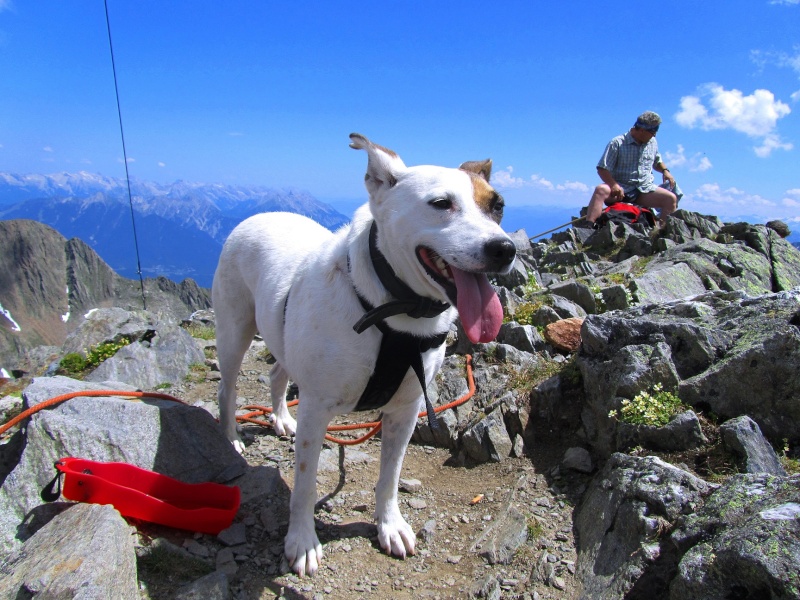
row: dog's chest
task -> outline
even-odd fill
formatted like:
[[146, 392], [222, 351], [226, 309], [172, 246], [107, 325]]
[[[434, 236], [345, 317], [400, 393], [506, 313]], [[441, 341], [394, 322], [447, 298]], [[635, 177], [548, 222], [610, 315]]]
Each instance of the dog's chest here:
[[424, 354], [431, 350], [441, 347], [445, 343], [446, 333], [427, 338], [420, 338], [393, 330], [381, 325], [382, 339], [373, 372], [355, 407], [356, 411], [377, 409], [387, 404], [398, 391], [411, 368], [423, 389], [418, 390], [422, 393], [427, 384], [426, 377]]

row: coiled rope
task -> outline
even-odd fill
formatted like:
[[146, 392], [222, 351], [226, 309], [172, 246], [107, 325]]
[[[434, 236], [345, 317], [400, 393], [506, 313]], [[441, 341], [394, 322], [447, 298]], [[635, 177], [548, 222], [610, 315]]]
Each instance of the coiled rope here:
[[[161, 399], [186, 404], [187, 403], [171, 395], [155, 392], [108, 390], [85, 390], [60, 395], [44, 401], [24, 411], [4, 424], [0, 428], [0, 436], [17, 424], [44, 409], [76, 397], [128, 397]], [[349, 424], [345, 425], [330, 425], [327, 432], [348, 431], [363, 429], [371, 429], [367, 433], [360, 437], [353, 439], [337, 438], [330, 435], [325, 436], [326, 440], [342, 445], [356, 445], [366, 441], [378, 433], [382, 426], [381, 420], [376, 422]], [[237, 417], [237, 422], [266, 426], [272, 426], [271, 422], [266, 417], [272, 412], [272, 408], [255, 405], [242, 407], [252, 412]], [[435, 408], [434, 412], [438, 414], [443, 411], [463, 404], [474, 396], [475, 390], [471, 355], [466, 355], [466, 372], [468, 387], [468, 392], [460, 398], [449, 403]], [[426, 410], [418, 413], [418, 419], [427, 416]], [[288, 402], [288, 406], [294, 406], [298, 404], [299, 400]]]

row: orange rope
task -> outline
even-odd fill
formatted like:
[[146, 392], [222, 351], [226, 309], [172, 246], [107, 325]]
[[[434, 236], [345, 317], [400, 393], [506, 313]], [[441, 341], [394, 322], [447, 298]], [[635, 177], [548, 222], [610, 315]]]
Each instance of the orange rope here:
[[[361, 423], [345, 425], [332, 425], [328, 427], [328, 431], [346, 431], [372, 428], [368, 432], [359, 438], [351, 439], [336, 438], [329, 435], [324, 436], [326, 440], [342, 445], [354, 445], [362, 443], [377, 434], [382, 429], [382, 422]], [[468, 386], [468, 392], [461, 397], [447, 404], [435, 408], [434, 412], [438, 414], [443, 411], [463, 404], [475, 394], [475, 387], [472, 368], [472, 355], [466, 355], [466, 371]], [[270, 422], [255, 417], [264, 417], [272, 412], [272, 408], [258, 405], [251, 405], [243, 407], [243, 409], [253, 411], [237, 417], [237, 422], [254, 424], [261, 426], [271, 426]], [[427, 412], [423, 411], [418, 414], [418, 418], [427, 417]], [[299, 401], [294, 399], [286, 406], [295, 406]]]
[[[135, 397], [147, 397], [172, 401], [186, 404], [181, 400], [167, 394], [152, 392], [105, 390], [86, 390], [64, 394], [44, 401], [26, 410], [0, 427], [0, 436], [19, 422], [46, 408], [76, 397], [95, 397], [112, 396]], [[360, 438], [351, 439], [336, 438], [329, 435], [324, 436], [326, 440], [342, 445], [354, 445], [362, 443], [377, 434], [381, 430], [382, 422], [376, 422], [329, 426], [327, 431], [347, 431], [359, 429], [371, 429]], [[472, 355], [466, 355], [466, 370], [468, 386], [468, 392], [462, 397], [447, 404], [435, 408], [434, 412], [438, 414], [445, 410], [459, 406], [469, 400], [475, 394], [475, 387], [472, 369]], [[271, 426], [270, 422], [255, 417], [263, 417], [272, 412], [272, 408], [254, 405], [242, 408], [253, 411], [235, 418], [240, 423], [248, 423], [263, 426]], [[287, 406], [294, 406], [298, 404], [298, 400], [288, 402]], [[428, 414], [424, 411], [418, 414], [418, 418], [424, 417]]]
[[102, 390], [85, 390], [83, 391], [69, 393], [54, 397], [38, 404], [26, 410], [0, 427], [0, 435], [24, 419], [48, 407], [76, 397], [92, 397], [115, 396], [140, 397], [149, 397], [173, 401], [185, 404], [182, 400], [166, 394], [152, 392], [130, 391]]

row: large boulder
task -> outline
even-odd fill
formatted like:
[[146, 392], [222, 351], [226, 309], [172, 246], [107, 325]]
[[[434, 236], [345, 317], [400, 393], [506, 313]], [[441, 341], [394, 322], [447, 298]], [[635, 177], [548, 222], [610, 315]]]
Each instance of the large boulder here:
[[692, 514], [704, 504], [704, 497], [713, 492], [714, 486], [691, 474], [654, 457], [639, 458], [615, 453], [595, 477], [576, 511], [575, 527], [578, 543], [577, 576], [583, 587], [582, 598], [601, 599], [615, 599], [625, 597], [633, 588], [635, 583], [661, 555], [662, 550], [659, 539], [680, 516]]
[[800, 364], [800, 287], [791, 291], [752, 297], [740, 292], [712, 292], [687, 300], [645, 306], [588, 317], [581, 330], [582, 345], [578, 361], [583, 377], [586, 400], [582, 420], [586, 435], [600, 454], [607, 455], [615, 451], [617, 421], [608, 414], [620, 408], [621, 402], [660, 384], [668, 391], [675, 391], [683, 403], [701, 411], [710, 411], [724, 419], [747, 415], [757, 423], [766, 437], [776, 444], [787, 438], [791, 445], [800, 442], [800, 403], [797, 399], [800, 377], [795, 365]]
[[[223, 434], [215, 420], [205, 410], [169, 400], [79, 396], [32, 415], [26, 429], [26, 444], [20, 460], [0, 488], [0, 552], [14, 550], [58, 511], [58, 505], [43, 503], [39, 493], [55, 475], [54, 462], [66, 456], [105, 462], [125, 462], [190, 483], [209, 481], [226, 482], [244, 474], [247, 465]], [[34, 406], [48, 399], [72, 392], [126, 388], [119, 383], [93, 384], [62, 377], [36, 379], [23, 393], [27, 406]]]
[[709, 600], [723, 598], [800, 598], [800, 475], [789, 477], [776, 477], [765, 474], [742, 474], [730, 478], [695, 514], [687, 515], [668, 539], [680, 558], [675, 575], [669, 587], [669, 599], [674, 600]]

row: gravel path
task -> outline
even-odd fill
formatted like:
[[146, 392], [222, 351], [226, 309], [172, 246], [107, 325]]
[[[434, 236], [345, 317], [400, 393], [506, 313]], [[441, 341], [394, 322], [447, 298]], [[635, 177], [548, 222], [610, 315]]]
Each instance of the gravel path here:
[[[510, 458], [499, 464], [463, 465], [448, 450], [411, 444], [405, 459], [401, 484], [401, 511], [418, 535], [417, 555], [401, 560], [386, 555], [377, 545], [377, 530], [372, 517], [381, 443], [379, 437], [352, 448], [325, 443], [318, 479], [317, 531], [324, 548], [323, 564], [315, 577], [300, 578], [290, 573], [281, 553], [288, 522], [288, 501], [293, 479], [293, 440], [278, 437], [268, 428], [248, 425], [244, 429], [245, 457], [253, 470], [257, 494], [251, 499], [246, 496], [232, 528], [217, 537], [199, 534], [186, 538], [175, 532], [156, 531], [142, 543], [146, 547], [160, 536], [226, 573], [235, 599], [288, 598], [350, 599], [355, 598], [466, 598], [470, 596], [492, 598], [576, 598], [575, 549], [572, 527], [573, 502], [587, 482], [560, 474], [559, 463], [567, 442], [562, 432], [536, 431], [537, 447], [524, 458]], [[268, 368], [256, 344], [246, 356], [238, 386], [239, 403], [269, 405]], [[507, 526], [508, 515], [517, 515], [512, 535], [528, 536], [506, 564], [490, 564], [484, 555], [491, 549], [490, 534]], [[171, 597], [187, 578], [178, 573], [141, 572], [144, 583], [143, 598]], [[211, 371], [204, 380], [188, 383], [173, 392], [186, 401], [204, 406], [215, 413], [216, 382]]]

